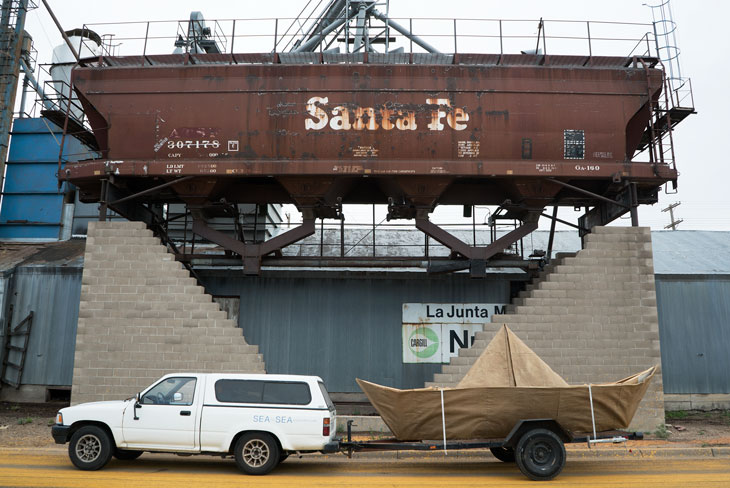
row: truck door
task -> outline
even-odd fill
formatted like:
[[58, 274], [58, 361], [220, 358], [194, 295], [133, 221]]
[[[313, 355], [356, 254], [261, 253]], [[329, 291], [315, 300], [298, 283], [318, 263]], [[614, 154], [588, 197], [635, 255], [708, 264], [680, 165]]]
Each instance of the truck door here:
[[134, 408], [134, 401], [125, 409], [122, 426], [124, 441], [129, 448], [193, 451], [198, 449], [196, 422], [199, 402], [194, 396], [202, 394], [202, 388], [196, 388], [198, 378], [181, 376], [165, 378], [145, 393], [141, 398], [137, 408]]

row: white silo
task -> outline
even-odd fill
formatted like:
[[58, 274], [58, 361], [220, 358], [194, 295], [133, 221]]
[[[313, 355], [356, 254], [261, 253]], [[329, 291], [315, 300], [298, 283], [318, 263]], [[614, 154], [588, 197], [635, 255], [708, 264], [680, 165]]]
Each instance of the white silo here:
[[[54, 48], [52, 56], [52, 65], [50, 72], [54, 89], [59, 102], [59, 110], [65, 111], [67, 107], [66, 102], [70, 94], [70, 87], [71, 71], [76, 63], [74, 55], [68, 45], [64, 42]], [[72, 45], [79, 55], [81, 59], [99, 56], [101, 48], [101, 37], [96, 33], [86, 28], [82, 29], [77, 28], [65, 32]], [[70, 115], [78, 121], [83, 121], [83, 111], [77, 97], [73, 95]]]

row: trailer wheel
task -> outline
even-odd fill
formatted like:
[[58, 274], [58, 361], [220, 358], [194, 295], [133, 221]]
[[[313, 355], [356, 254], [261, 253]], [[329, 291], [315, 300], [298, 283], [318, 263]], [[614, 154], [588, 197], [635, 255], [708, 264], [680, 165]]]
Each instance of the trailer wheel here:
[[91, 471], [100, 469], [108, 463], [112, 455], [113, 448], [111, 438], [104, 429], [94, 425], [87, 425], [77, 430], [71, 437], [68, 450], [70, 459], [78, 469]]
[[237, 442], [234, 449], [235, 459], [236, 463], [240, 470], [247, 474], [256, 475], [263, 475], [268, 473], [279, 463], [280, 455], [279, 448], [275, 439], [270, 434], [254, 432], [241, 436]]
[[513, 448], [505, 447], [494, 447], [490, 448], [491, 453], [499, 460], [506, 463], [510, 463], [515, 462], [515, 452]]
[[565, 464], [566, 454], [563, 442], [554, 432], [546, 429], [533, 429], [525, 433], [518, 442], [515, 451], [515, 460], [521, 472], [530, 479], [538, 481], [547, 481], [556, 477], [562, 470]]

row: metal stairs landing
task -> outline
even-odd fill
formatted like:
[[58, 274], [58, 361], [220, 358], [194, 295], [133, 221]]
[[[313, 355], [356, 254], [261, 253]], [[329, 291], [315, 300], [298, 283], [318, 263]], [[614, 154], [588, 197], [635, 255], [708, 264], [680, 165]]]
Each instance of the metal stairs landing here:
[[[697, 113], [694, 107], [672, 107], [665, 113], [656, 117], [653, 123], [654, 131], [659, 134], [662, 135], [673, 129], [677, 125], [690, 115], [692, 115]], [[652, 140], [652, 131], [649, 127], [643, 134], [637, 149], [638, 153], [648, 148]]]
[[[78, 139], [92, 150], [96, 151], [100, 150], [95, 135], [90, 131], [81, 123], [74, 118], [69, 116], [67, 122], [67, 134], [75, 137]], [[64, 111], [57, 109], [46, 109], [41, 111], [41, 115], [56, 125], [60, 128], [63, 128], [66, 120], [66, 114]]]

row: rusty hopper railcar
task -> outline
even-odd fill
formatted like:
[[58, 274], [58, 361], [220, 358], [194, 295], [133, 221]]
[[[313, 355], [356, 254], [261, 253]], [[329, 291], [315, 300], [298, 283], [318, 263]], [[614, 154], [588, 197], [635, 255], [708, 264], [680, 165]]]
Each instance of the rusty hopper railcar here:
[[[337, 63], [321, 53], [287, 54], [192, 54], [116, 57], [106, 56], [86, 60], [73, 70], [73, 85], [90, 123], [101, 158], [66, 165], [60, 177], [78, 186], [84, 201], [116, 202], [115, 211], [140, 219], [140, 202], [184, 202], [193, 210], [220, 203], [294, 203], [304, 214], [304, 226], [257, 248], [217, 234], [198, 217], [195, 232], [243, 256], [245, 265], [256, 273], [261, 257], [313, 232], [315, 217], [337, 217], [341, 203], [389, 203], [390, 218], [415, 218], [417, 227], [452, 249], [459, 256], [483, 262], [505, 247], [506, 241], [489, 250], [472, 248], [432, 224], [427, 217], [438, 204], [501, 205], [525, 224], [507, 239], [510, 243], [534, 229], [546, 205], [594, 207], [580, 220], [583, 228], [606, 223], [641, 203], [654, 203], [663, 184], [676, 181], [677, 172], [672, 163], [653, 156], [650, 162], [631, 161], [637, 150], [659, 143], [656, 108], [665, 79], [655, 57], [621, 57], [412, 53], [359, 55], [360, 62]], [[124, 197], [152, 189], [135, 200]]]

